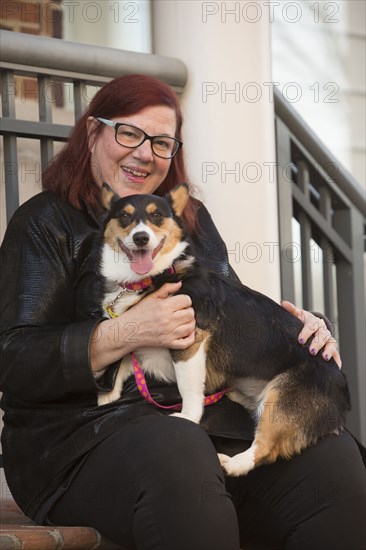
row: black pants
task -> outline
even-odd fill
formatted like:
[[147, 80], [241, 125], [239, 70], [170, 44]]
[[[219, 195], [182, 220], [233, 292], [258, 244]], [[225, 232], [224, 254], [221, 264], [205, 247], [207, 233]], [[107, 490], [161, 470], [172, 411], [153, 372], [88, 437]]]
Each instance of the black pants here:
[[55, 505], [48, 518], [56, 524], [93, 526], [109, 539], [131, 549], [148, 550], [236, 550], [240, 548], [308, 550], [365, 550], [365, 472], [357, 446], [349, 433], [327, 438], [290, 461], [279, 460], [276, 464], [261, 467], [240, 478], [224, 478], [214, 447], [231, 455], [243, 450], [251, 443], [221, 438], [210, 438], [203, 429], [188, 421], [167, 416], [146, 416], [128, 423], [102, 442], [92, 451], [69, 489]]

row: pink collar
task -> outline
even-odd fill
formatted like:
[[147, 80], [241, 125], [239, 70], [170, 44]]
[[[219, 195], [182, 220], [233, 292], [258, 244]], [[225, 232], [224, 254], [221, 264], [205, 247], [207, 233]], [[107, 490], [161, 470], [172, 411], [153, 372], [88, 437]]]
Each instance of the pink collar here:
[[[169, 406], [164, 406], [158, 403], [152, 398], [147, 386], [144, 374], [142, 370], [135, 357], [134, 353], [131, 353], [131, 357], [132, 359], [136, 384], [142, 396], [150, 403], [160, 408], [166, 409], [181, 410], [182, 408], [182, 403], [177, 404]], [[213, 404], [220, 400], [223, 396], [227, 393], [228, 389], [225, 389], [210, 396], [205, 396], [204, 401], [205, 406]]]
[[[152, 277], [147, 277], [143, 279], [142, 280], [126, 284], [120, 283], [119, 284], [120, 287], [131, 291], [136, 291], [143, 290], [149, 287], [153, 284], [153, 280]], [[174, 274], [175, 270], [173, 266], [172, 266], [167, 269], [168, 270], [170, 274]]]

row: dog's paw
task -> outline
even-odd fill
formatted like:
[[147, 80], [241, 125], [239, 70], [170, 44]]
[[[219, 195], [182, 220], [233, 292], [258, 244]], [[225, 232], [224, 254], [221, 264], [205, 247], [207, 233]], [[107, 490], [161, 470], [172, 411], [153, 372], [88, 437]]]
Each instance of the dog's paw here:
[[171, 416], [178, 418], [182, 418], [188, 420], [197, 424], [200, 422], [198, 421], [191, 416], [188, 415], [181, 412], [177, 412], [170, 415]]
[[101, 406], [115, 401], [120, 397], [120, 393], [116, 394], [113, 392], [109, 392], [103, 393], [102, 392], [98, 394], [98, 406]]
[[226, 395], [230, 400], [239, 404], [242, 405], [243, 397], [243, 393], [238, 390], [234, 389], [235, 390], [228, 391]]
[[254, 452], [252, 448], [251, 448], [246, 451], [238, 454], [232, 457], [222, 454], [218, 454], [221, 466], [223, 469], [226, 475], [234, 477], [245, 475], [255, 467], [254, 456]]
[[222, 468], [225, 470], [225, 465], [230, 461], [230, 457], [229, 456], [222, 453], [218, 453], [218, 457]]

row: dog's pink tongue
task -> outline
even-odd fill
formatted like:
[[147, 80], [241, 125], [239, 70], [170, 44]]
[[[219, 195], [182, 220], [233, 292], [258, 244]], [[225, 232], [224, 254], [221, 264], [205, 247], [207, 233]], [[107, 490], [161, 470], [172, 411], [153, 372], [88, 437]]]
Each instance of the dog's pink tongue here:
[[145, 274], [149, 272], [153, 267], [153, 262], [150, 251], [142, 250], [138, 250], [133, 252], [133, 258], [131, 262], [131, 269], [137, 274]]

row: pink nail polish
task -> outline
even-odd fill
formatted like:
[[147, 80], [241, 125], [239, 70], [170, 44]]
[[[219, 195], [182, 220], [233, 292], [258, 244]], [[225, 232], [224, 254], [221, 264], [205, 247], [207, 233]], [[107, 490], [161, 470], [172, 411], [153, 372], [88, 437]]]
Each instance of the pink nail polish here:
[[311, 348], [310, 352], [312, 355], [316, 355], [316, 351], [315, 348]]
[[304, 344], [304, 338], [300, 337], [302, 338], [298, 338], [300, 339], [298, 340], [300, 344]]

